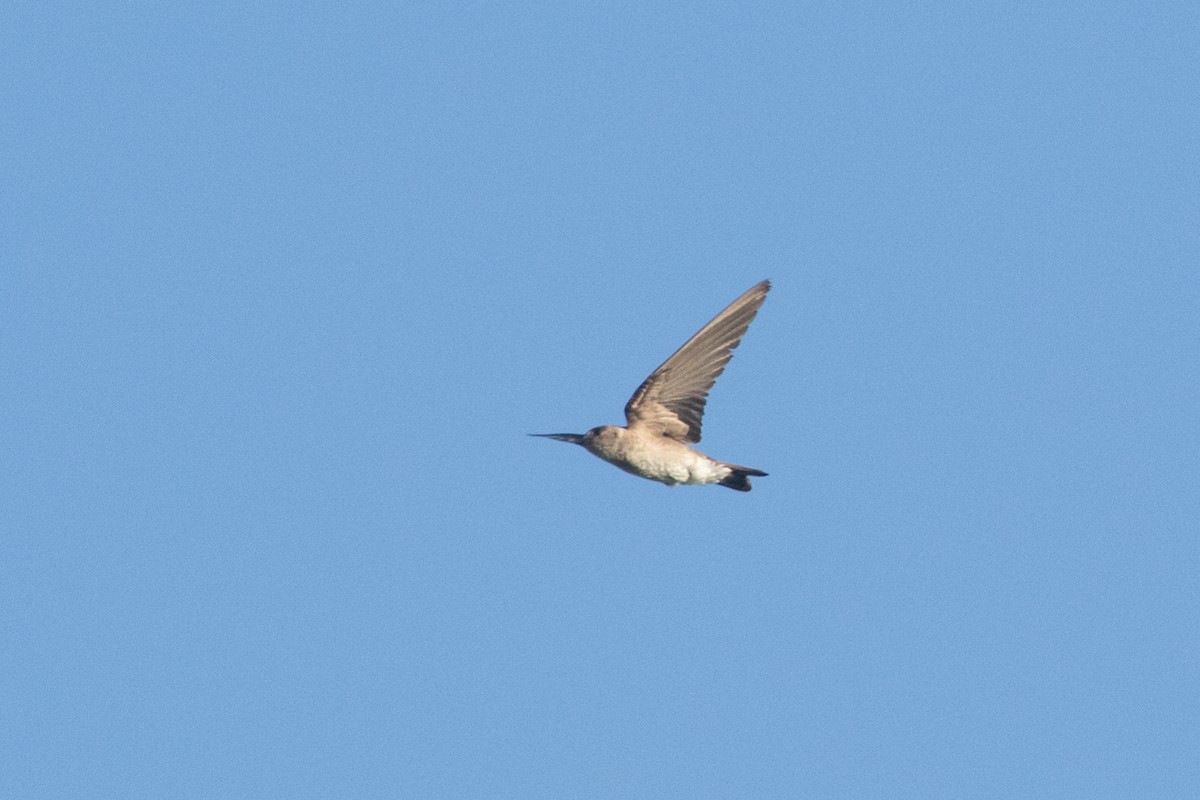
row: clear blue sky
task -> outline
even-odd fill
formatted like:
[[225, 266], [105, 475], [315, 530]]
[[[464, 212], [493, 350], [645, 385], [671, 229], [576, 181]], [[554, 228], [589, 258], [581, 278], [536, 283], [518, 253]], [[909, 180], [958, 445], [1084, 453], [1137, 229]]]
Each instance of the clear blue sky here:
[[[1200, 795], [1200, 19], [1195, 3], [340, 3], [17, 3], [0, 10], [0, 337], [0, 600], [3, 610], [0, 796], [15, 798], [1194, 798]], [[765, 276], [776, 286], [710, 400], [702, 450], [768, 471], [750, 494], [641, 482], [569, 446], [525, 436], [615, 423], [636, 384], [716, 311]]]

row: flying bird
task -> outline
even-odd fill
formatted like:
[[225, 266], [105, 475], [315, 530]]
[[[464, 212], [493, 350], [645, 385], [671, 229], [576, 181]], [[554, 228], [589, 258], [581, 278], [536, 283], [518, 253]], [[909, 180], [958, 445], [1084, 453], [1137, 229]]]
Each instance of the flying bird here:
[[602, 425], [582, 434], [530, 434], [580, 445], [594, 455], [634, 475], [673, 486], [679, 484], [699, 485], [716, 484], [745, 492], [751, 491], [749, 476], [767, 476], [762, 471], [713, 459], [689, 446], [701, 440], [701, 422], [709, 392], [725, 368], [768, 293], [771, 283], [766, 279], [745, 292], [696, 333], [641, 384], [625, 406], [626, 426]]

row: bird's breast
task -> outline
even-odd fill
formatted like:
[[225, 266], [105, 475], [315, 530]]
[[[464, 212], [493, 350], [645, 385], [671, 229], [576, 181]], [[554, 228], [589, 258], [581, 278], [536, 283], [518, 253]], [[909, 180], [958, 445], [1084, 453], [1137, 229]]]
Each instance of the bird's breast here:
[[625, 431], [624, 435], [593, 450], [596, 455], [626, 471], [639, 476], [671, 485], [678, 484], [706, 484], [718, 482], [729, 471], [723, 465], [673, 439], [659, 435], [646, 435]]

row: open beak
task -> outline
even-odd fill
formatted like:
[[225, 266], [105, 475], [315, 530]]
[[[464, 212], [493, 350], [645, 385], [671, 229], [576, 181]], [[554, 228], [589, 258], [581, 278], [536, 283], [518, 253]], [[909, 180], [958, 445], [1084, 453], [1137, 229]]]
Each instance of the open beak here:
[[580, 434], [572, 434], [560, 433], [558, 434], [529, 434], [529, 435], [552, 439], [560, 441], [582, 445], [584, 436]]

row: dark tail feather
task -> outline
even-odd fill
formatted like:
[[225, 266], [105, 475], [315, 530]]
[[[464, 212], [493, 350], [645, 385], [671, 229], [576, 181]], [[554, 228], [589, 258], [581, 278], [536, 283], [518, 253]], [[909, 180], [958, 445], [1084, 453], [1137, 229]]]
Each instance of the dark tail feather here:
[[727, 487], [738, 491], [747, 492], [751, 491], [752, 487], [747, 476], [765, 477], [767, 473], [754, 469], [726, 463], [724, 466], [728, 467], [732, 472], [720, 481], [719, 485]]

